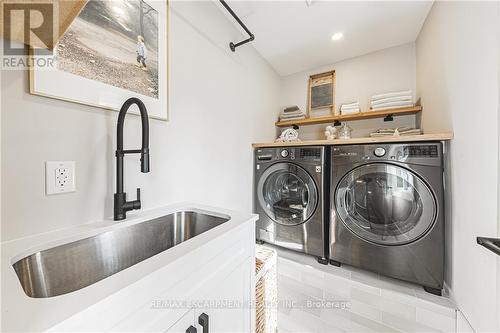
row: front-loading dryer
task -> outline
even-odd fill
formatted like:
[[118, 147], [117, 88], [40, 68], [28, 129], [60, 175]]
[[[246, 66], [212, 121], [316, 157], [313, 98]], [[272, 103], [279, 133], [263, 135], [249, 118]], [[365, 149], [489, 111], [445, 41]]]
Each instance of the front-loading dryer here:
[[318, 262], [327, 263], [326, 250], [326, 230], [324, 205], [325, 147], [312, 146], [308, 147], [294, 147], [260, 148], [254, 150], [255, 169], [254, 174], [254, 212], [260, 215], [256, 225], [256, 236], [257, 240], [318, 257]]
[[440, 294], [443, 286], [445, 237], [444, 232], [443, 179], [443, 151], [441, 142], [403, 143], [336, 146], [331, 147], [330, 229], [329, 252], [330, 263], [337, 265], [343, 263], [376, 272], [380, 274], [420, 284], [429, 292]]

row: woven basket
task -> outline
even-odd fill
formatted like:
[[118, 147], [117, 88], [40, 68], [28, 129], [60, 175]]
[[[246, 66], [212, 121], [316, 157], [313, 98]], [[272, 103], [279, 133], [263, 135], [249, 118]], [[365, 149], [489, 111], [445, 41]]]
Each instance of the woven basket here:
[[256, 250], [256, 328], [255, 333], [277, 333], [277, 288], [276, 255], [276, 251], [262, 246], [257, 246]]

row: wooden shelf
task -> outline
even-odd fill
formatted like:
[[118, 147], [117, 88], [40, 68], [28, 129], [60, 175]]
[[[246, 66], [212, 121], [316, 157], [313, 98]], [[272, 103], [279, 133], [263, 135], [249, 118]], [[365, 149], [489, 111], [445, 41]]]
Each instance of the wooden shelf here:
[[300, 126], [318, 124], [328, 123], [332, 123], [336, 121], [349, 121], [367, 119], [378, 118], [382, 118], [392, 114], [393, 116], [400, 115], [404, 115], [415, 114], [422, 111], [422, 106], [415, 106], [413, 107], [409, 107], [393, 109], [388, 109], [373, 111], [364, 112], [360, 112], [355, 114], [341, 115], [334, 115], [325, 117], [309, 118], [296, 120], [278, 121], [274, 124], [278, 127], [287, 127], [295, 125]]
[[444, 132], [440, 133], [430, 133], [418, 135], [404, 136], [373, 137], [365, 137], [348, 139], [322, 140], [313, 140], [294, 142], [278, 142], [256, 143], [252, 144], [252, 148], [276, 147], [299, 146], [320, 146], [339, 145], [362, 144], [387, 143], [404, 142], [438, 141], [447, 141], [453, 139], [454, 135], [453, 132]]

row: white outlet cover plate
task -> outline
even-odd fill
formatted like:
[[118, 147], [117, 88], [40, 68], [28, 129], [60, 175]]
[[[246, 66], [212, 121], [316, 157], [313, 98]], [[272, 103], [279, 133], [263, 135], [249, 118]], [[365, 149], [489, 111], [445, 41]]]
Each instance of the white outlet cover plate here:
[[46, 195], [60, 194], [63, 193], [74, 192], [76, 191], [75, 170], [75, 161], [47, 161], [45, 164]]

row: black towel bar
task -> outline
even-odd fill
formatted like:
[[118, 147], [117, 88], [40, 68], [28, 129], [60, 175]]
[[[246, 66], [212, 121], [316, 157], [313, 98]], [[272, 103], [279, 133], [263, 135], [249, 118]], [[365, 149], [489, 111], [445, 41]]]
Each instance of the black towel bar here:
[[221, 3], [226, 9], [233, 17], [245, 31], [249, 36], [249, 38], [235, 44], [232, 42], [230, 42], [229, 46], [232, 52], [235, 52], [236, 47], [238, 47], [249, 42], [254, 40], [256, 38], [255, 37], [240, 19], [234, 12], [228, 4], [224, 0], [220, 0]]

